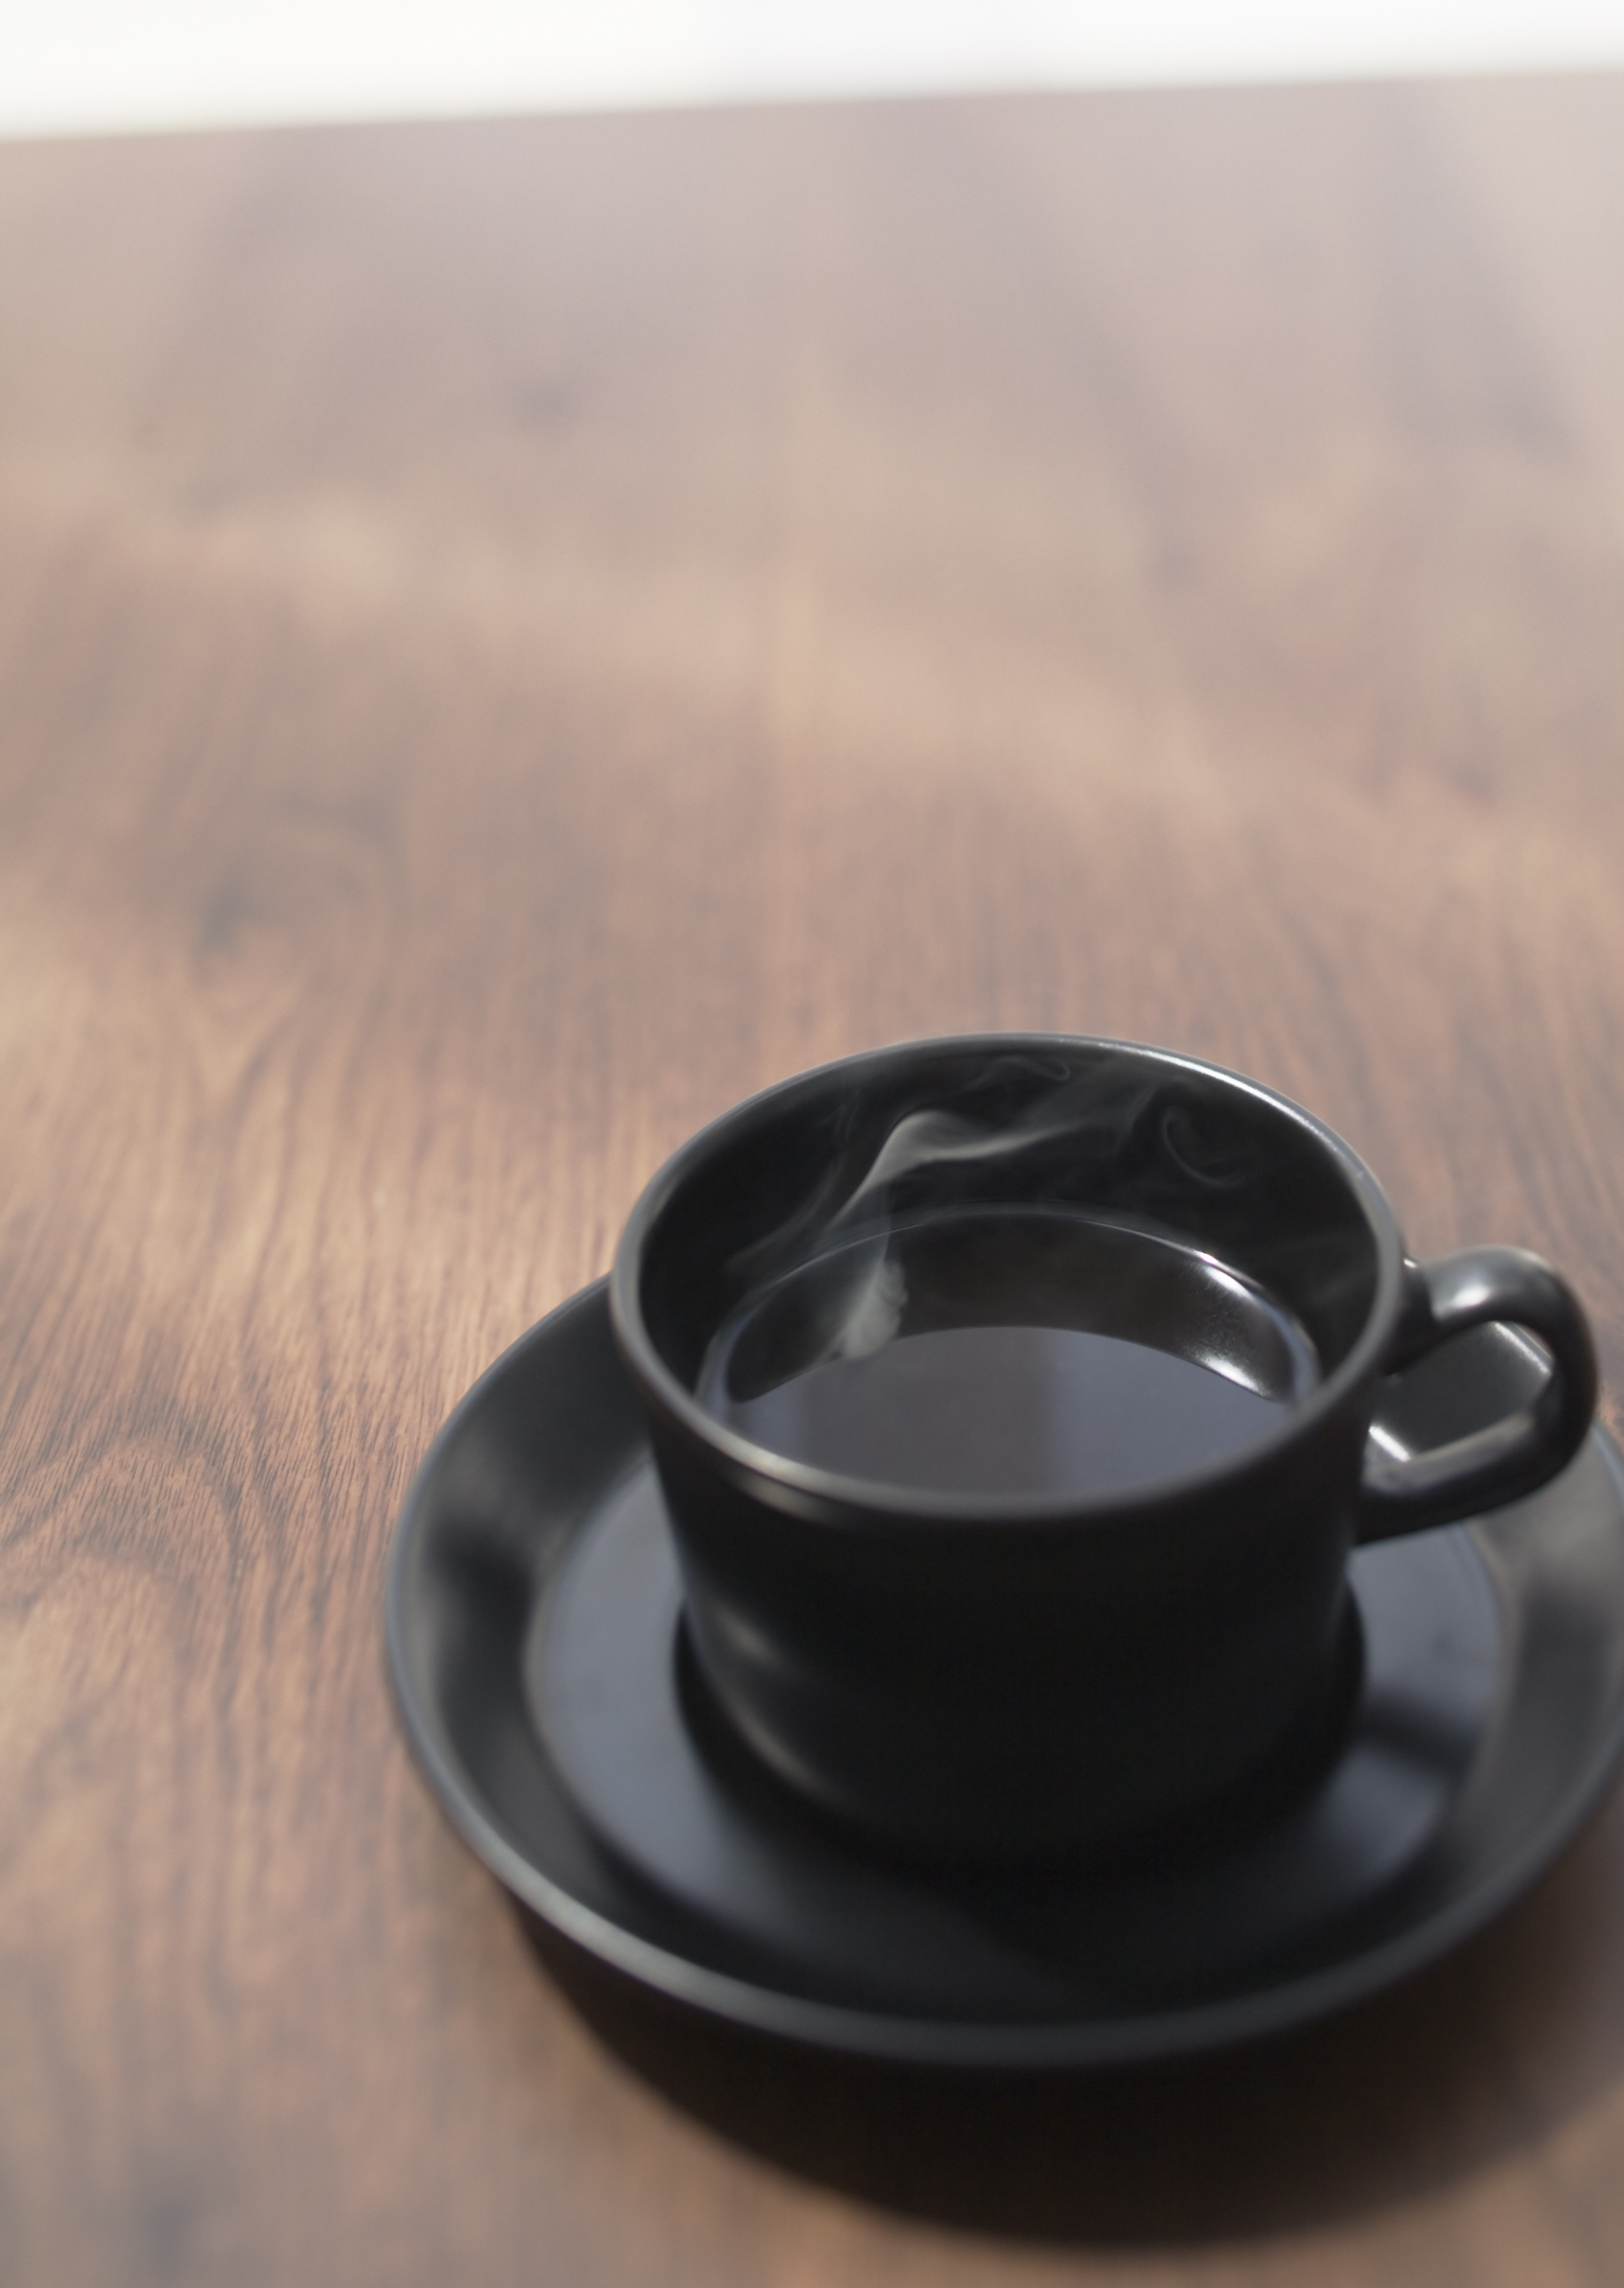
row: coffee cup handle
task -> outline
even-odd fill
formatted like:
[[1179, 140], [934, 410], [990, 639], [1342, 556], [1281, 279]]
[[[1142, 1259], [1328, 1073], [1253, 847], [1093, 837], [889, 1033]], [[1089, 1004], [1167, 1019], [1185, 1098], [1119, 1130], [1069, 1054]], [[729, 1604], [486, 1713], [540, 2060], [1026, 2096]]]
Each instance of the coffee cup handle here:
[[1550, 1356], [1549, 1376], [1531, 1405], [1459, 1441], [1400, 1460], [1367, 1449], [1359, 1501], [1357, 1538], [1364, 1544], [1420, 1530], [1488, 1511], [1529, 1494], [1558, 1473], [1582, 1444], [1594, 1413], [1598, 1385], [1595, 1348], [1583, 1309], [1562, 1277], [1539, 1258], [1518, 1249], [1493, 1246], [1471, 1249], [1422, 1263], [1405, 1262], [1405, 1304], [1382, 1371], [1397, 1374], [1459, 1333], [1485, 1323], [1509, 1323], [1536, 1337]]

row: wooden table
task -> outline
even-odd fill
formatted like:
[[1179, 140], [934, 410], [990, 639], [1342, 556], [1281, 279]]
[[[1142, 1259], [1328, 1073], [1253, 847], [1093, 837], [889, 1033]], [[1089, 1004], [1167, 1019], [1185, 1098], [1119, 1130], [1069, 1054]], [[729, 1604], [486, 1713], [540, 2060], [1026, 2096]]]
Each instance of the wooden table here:
[[1603, 2288], [1624, 2266], [1624, 1803], [1499, 1927], [1402, 1991], [1284, 2046], [1122, 2084], [926, 2087], [738, 2050], [542, 1966], [499, 1891], [453, 1839], [403, 1752], [381, 1671], [379, 1587], [394, 1512], [430, 1433], [474, 1374], [530, 1322], [601, 1270], [641, 1182], [689, 1130], [759, 1084], [858, 1045], [939, 1030], [1033, 1026], [1151, 1038], [1239, 1066], [1319, 1108], [1373, 1160], [1425, 1251], [1485, 1235], [1540, 1248], [1578, 1275], [1624, 1387], [1624, 82], [951, 102], [9, 147], [0, 160], [0, 2272], [16, 2288], [115, 2283], [905, 2288], [1077, 2282], [1237, 2288]]

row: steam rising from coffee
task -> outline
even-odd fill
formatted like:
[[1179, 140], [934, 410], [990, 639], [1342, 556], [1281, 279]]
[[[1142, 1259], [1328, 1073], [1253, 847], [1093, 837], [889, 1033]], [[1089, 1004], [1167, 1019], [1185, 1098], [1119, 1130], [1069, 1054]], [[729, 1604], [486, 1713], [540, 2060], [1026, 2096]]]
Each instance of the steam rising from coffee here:
[[[1213, 1204], [1205, 1221], [1222, 1227], [1224, 1198], [1256, 1184], [1261, 1168], [1255, 1140], [1208, 1118], [1196, 1092], [1100, 1061], [1089, 1069], [1011, 1055], [978, 1067], [972, 1085], [898, 1109], [853, 1100], [841, 1109], [834, 1153], [806, 1197], [727, 1264], [730, 1285], [743, 1299], [709, 1347], [698, 1381], [701, 1402], [761, 1442], [838, 1467], [891, 1476], [891, 1445], [912, 1446], [906, 1480], [968, 1484], [993, 1473], [982, 1490], [1002, 1490], [1028, 1450], [1042, 1483], [1064, 1445], [1069, 1478], [1140, 1473], [1153, 1465], [1121, 1452], [1130, 1418], [1163, 1455], [1180, 1441], [1169, 1408], [1211, 1444], [1258, 1434], [1235, 1410], [1300, 1397], [1319, 1376], [1313, 1344], [1273, 1297], [1209, 1247], [1190, 1201]], [[964, 1446], [977, 1416], [985, 1418], [976, 1450]], [[795, 1385], [794, 1404], [769, 1398]], [[1222, 1402], [1215, 1379], [1237, 1394]]]

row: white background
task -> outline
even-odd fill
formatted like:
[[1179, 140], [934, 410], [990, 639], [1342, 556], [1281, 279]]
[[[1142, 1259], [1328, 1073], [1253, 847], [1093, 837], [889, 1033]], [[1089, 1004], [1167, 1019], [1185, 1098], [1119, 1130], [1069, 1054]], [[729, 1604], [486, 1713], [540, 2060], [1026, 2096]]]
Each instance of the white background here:
[[16, 134], [676, 103], [772, 97], [1501, 69], [1624, 63], [1623, 0], [0, 0], [0, 133]]

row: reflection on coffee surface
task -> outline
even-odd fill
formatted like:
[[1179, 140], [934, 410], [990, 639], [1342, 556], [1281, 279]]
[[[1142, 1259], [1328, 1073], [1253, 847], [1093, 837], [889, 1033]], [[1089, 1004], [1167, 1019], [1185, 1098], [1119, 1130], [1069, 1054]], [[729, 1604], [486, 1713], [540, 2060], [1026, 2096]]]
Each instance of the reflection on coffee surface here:
[[844, 1475], [932, 1491], [993, 1495], [1105, 1496], [1216, 1464], [1256, 1443], [1320, 1378], [1309, 1338], [1288, 1313], [1241, 1274], [1169, 1237], [1068, 1212], [1004, 1208], [963, 1210], [840, 1244], [794, 1269], [745, 1301], [710, 1346], [698, 1382], [699, 1401], [722, 1423], [778, 1454]]

